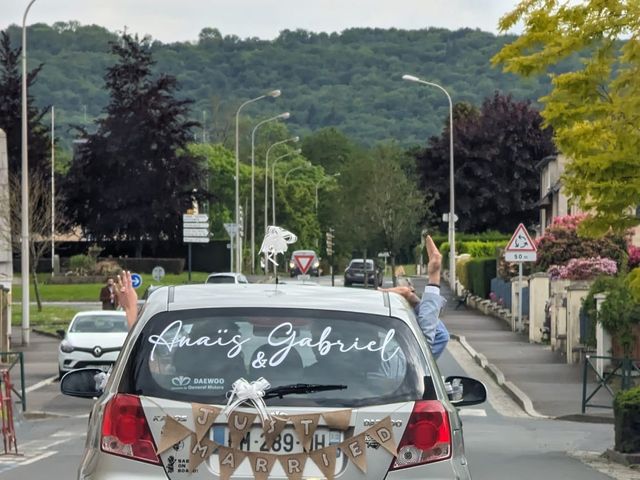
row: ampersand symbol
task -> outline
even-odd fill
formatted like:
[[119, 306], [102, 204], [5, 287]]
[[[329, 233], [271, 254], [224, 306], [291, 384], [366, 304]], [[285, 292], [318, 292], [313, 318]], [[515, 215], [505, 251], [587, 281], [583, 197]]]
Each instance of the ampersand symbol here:
[[263, 352], [258, 352], [255, 359], [252, 362], [252, 367], [256, 369], [261, 368], [265, 368], [267, 363], [267, 361], [265, 358], [265, 353]]

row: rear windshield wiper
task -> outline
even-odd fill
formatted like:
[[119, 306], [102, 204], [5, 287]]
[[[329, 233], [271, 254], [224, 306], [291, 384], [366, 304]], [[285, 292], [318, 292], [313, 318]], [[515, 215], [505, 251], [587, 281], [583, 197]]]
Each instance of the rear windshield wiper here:
[[306, 394], [320, 391], [339, 390], [348, 389], [347, 385], [337, 385], [315, 384], [291, 384], [270, 389], [265, 392], [264, 398], [266, 399], [276, 397], [283, 398], [284, 395], [295, 394]]

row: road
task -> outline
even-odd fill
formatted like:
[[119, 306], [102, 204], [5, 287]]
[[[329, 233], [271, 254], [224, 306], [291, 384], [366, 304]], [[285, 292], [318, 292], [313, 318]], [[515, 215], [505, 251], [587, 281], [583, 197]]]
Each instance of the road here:
[[[442, 375], [467, 375], [483, 381], [488, 386], [489, 398], [484, 405], [460, 409], [464, 424], [466, 449], [474, 480], [503, 480], [516, 478], [520, 480], [559, 479], [604, 480], [612, 478], [630, 480], [634, 478], [628, 469], [613, 467], [599, 460], [597, 455], [613, 444], [613, 425], [574, 423], [527, 416], [470, 358], [464, 349], [455, 342], [450, 342], [446, 352], [438, 362]], [[34, 480], [56, 478], [74, 478], [83, 447], [87, 415], [92, 401], [62, 397], [58, 392], [56, 382], [44, 386], [37, 391], [40, 403], [49, 411], [66, 415], [22, 423], [19, 432], [19, 447], [24, 457], [0, 456], [0, 478], [10, 480]], [[610, 476], [600, 472], [616, 469]], [[326, 283], [326, 278], [322, 278], [319, 283]]]

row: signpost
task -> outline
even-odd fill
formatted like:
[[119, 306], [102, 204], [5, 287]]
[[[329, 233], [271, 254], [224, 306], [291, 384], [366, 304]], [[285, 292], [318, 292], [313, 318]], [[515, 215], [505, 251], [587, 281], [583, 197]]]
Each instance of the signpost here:
[[135, 273], [132, 273], [131, 276], [132, 285], [135, 289], [139, 288], [142, 284], [143, 283], [142, 278], [139, 274]]
[[330, 258], [330, 265], [331, 285], [335, 287], [334, 277], [333, 252], [334, 228], [330, 228], [326, 235], [326, 251]]
[[206, 214], [183, 214], [183, 242], [188, 243], [188, 281], [191, 282], [192, 262], [192, 243], [209, 243], [210, 232], [209, 231], [209, 216]]
[[226, 231], [230, 238], [230, 242], [229, 246], [230, 250], [230, 271], [235, 273], [234, 266], [234, 258], [235, 254], [234, 249], [234, 242], [236, 237], [237, 229], [237, 223], [224, 223], [225, 232]]
[[535, 262], [537, 259], [537, 248], [534, 241], [531, 238], [525, 226], [521, 223], [516, 229], [505, 250], [505, 261], [518, 263], [519, 276], [518, 287], [518, 331], [522, 332], [523, 328], [522, 321], [522, 284], [523, 262]]
[[152, 276], [155, 281], [160, 282], [165, 275], [165, 271], [163, 267], [161, 266], [157, 266], [153, 268], [152, 272]]
[[301, 280], [306, 280], [310, 278], [310, 277], [307, 273], [309, 270], [316, 255], [311, 254], [307, 254], [296, 252], [293, 255], [293, 260], [296, 265], [301, 273], [297, 278]]

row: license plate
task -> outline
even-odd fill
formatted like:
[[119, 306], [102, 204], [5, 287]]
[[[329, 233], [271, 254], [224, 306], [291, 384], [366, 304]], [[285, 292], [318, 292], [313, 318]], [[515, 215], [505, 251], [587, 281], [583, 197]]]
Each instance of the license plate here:
[[[266, 449], [263, 429], [260, 427], [253, 428], [248, 432], [240, 443], [239, 449], [244, 451], [253, 452], [292, 453], [299, 453], [303, 452], [303, 448], [293, 429], [285, 429], [274, 441], [271, 450]], [[314, 450], [338, 444], [342, 442], [342, 432], [326, 429], [318, 428], [314, 434], [310, 449]], [[226, 445], [230, 444], [228, 428], [224, 426], [214, 426], [210, 432], [210, 436], [211, 440], [219, 444]]]

